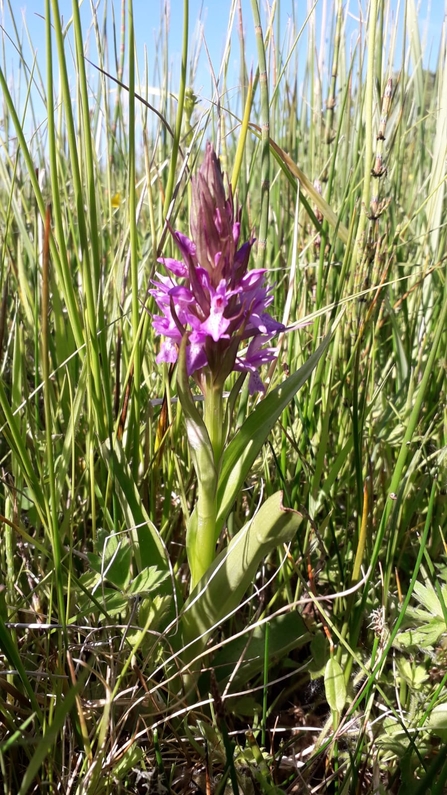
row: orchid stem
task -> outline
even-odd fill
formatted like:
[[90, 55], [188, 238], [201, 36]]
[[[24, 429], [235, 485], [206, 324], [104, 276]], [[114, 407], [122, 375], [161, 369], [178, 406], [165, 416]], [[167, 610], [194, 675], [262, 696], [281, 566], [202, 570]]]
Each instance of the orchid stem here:
[[191, 590], [193, 590], [197, 583], [206, 572], [215, 558], [216, 536], [218, 463], [222, 452], [223, 442], [224, 413], [223, 408], [223, 386], [215, 387], [212, 382], [212, 374], [210, 373], [207, 379], [207, 385], [204, 406], [204, 422], [210, 439], [215, 465], [208, 473], [201, 472], [198, 481], [197, 523], [194, 546], [194, 554], [190, 562], [191, 572]]
[[217, 387], [212, 384], [212, 375], [209, 374], [204, 405], [204, 420], [210, 439], [213, 450], [216, 469], [218, 469], [219, 462], [222, 452], [224, 440], [223, 438], [224, 418], [223, 393], [223, 385]]
[[215, 533], [217, 512], [216, 489], [217, 484], [199, 482], [198, 489], [197, 512], [197, 530], [194, 548], [194, 558], [190, 560], [191, 576], [191, 592], [213, 562], [215, 555]]

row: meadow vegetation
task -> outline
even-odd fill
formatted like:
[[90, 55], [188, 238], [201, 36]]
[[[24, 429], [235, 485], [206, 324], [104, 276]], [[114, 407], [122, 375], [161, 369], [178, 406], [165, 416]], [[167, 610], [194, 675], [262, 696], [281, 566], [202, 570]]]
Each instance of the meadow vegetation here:
[[[2, 105], [0, 173], [0, 790], [7, 795], [34, 793], [310, 793], [444, 793], [447, 780], [447, 508], [446, 427], [447, 314], [445, 192], [447, 121], [446, 35], [433, 73], [426, 70], [415, 0], [402, 2], [397, 25], [390, 0], [371, 0], [353, 29], [349, 8], [339, 0], [324, 3], [322, 16], [310, 5], [304, 26], [284, 14], [284, 3], [242, 5], [228, 2], [230, 35], [207, 92], [196, 84], [197, 51], [206, 47], [184, 5], [182, 68], [178, 80], [170, 74], [169, 14], [161, 12], [153, 76], [136, 56], [132, 0], [122, 0], [121, 22], [108, 2], [92, 8], [90, 29], [84, 30], [76, 0], [70, 18], [62, 20], [58, 0], [45, 0], [46, 62], [28, 60], [28, 30], [7, 2], [2, 45], [14, 46], [20, 68], [12, 79], [6, 54], [0, 70]], [[180, 366], [156, 363], [161, 341], [151, 324], [158, 311], [150, 291], [161, 257], [179, 257], [171, 230], [189, 234], [192, 177], [202, 164], [207, 140], [213, 143], [241, 209], [241, 242], [256, 237], [250, 267], [265, 268], [274, 298], [268, 313], [286, 327], [274, 339], [276, 358], [260, 371], [267, 395], [254, 393], [232, 372], [225, 383], [225, 451], [219, 476], [216, 561], [191, 583], [185, 541], [201, 484], [184, 423], [200, 428], [203, 400]], [[258, 64], [250, 72], [244, 31], [255, 26]], [[240, 63], [239, 85], [227, 85], [229, 62]], [[250, 533], [243, 555], [237, 549], [241, 531]]]

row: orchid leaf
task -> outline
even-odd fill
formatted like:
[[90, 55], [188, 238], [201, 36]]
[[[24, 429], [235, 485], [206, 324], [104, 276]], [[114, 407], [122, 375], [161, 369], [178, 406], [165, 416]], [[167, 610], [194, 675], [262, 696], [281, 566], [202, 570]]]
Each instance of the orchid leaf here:
[[203, 419], [194, 403], [189, 384], [186, 363], [186, 355], [187, 335], [184, 335], [180, 346], [177, 373], [177, 388], [179, 400], [181, 404], [183, 412], [190, 452], [198, 479], [206, 488], [210, 488], [215, 482], [216, 474], [212, 447], [208, 432]]
[[183, 411], [190, 451], [197, 477], [198, 485], [198, 501], [187, 522], [186, 547], [191, 576], [192, 588], [199, 580], [213, 559], [215, 552], [214, 534], [216, 511], [217, 475], [214, 459], [214, 454], [209, 434], [204, 421], [194, 403], [190, 389], [186, 363], [186, 355], [187, 335], [183, 335], [179, 353], [177, 379], [177, 388], [179, 398]]
[[339, 663], [334, 657], [330, 657], [326, 665], [324, 677], [325, 692], [327, 701], [331, 709], [338, 713], [342, 711], [346, 702], [346, 685], [342, 669]]
[[282, 492], [277, 492], [266, 501], [252, 520], [239, 531], [226, 549], [221, 552], [189, 596], [182, 615], [183, 640], [185, 644], [198, 639], [183, 655], [183, 661], [189, 661], [203, 649], [212, 628], [237, 608], [247, 590], [253, 581], [256, 571], [261, 560], [280, 544], [291, 541], [302, 522], [302, 516], [298, 512], [282, 507]]
[[299, 390], [309, 378], [328, 347], [333, 334], [341, 318], [342, 312], [336, 319], [330, 332], [324, 339], [320, 346], [297, 372], [293, 374], [271, 392], [259, 403], [232, 440], [227, 447], [223, 456], [222, 465], [219, 481], [217, 498], [219, 509], [216, 527], [216, 540], [250, 470], [253, 463], [277, 420]]
[[[213, 659], [213, 666], [218, 684], [221, 691], [225, 688], [231, 676], [233, 691], [242, 690], [251, 678], [263, 671], [264, 665], [266, 623], [255, 627], [248, 637], [247, 632], [235, 638], [229, 643], [222, 647]], [[273, 668], [276, 662], [286, 657], [291, 651], [308, 643], [312, 638], [303, 619], [295, 610], [271, 618], [268, 623], [269, 629], [269, 669]], [[203, 681], [199, 681], [200, 692], [206, 692], [201, 686]], [[205, 682], [207, 678], [205, 672], [203, 676]]]

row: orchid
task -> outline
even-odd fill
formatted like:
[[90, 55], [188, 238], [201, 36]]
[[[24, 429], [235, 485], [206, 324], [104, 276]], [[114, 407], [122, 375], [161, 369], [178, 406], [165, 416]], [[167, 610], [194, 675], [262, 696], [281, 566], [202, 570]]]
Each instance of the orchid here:
[[[204, 160], [196, 176], [192, 178], [192, 197], [190, 221], [191, 239], [178, 231], [171, 230], [180, 258], [163, 257], [159, 260], [166, 272], [156, 274], [151, 291], [160, 313], [153, 318], [153, 328], [163, 339], [156, 362], [177, 364], [177, 390], [186, 428], [189, 448], [197, 479], [197, 501], [186, 521], [186, 550], [190, 573], [190, 593], [181, 615], [182, 662], [190, 667], [183, 684], [190, 690], [199, 675], [192, 659], [204, 648], [213, 626], [238, 605], [262, 557], [281, 542], [291, 538], [301, 523], [300, 515], [283, 507], [281, 493], [272, 495], [249, 522], [216, 557], [216, 543], [253, 463], [277, 419], [309, 376], [328, 344], [329, 336], [300, 370], [290, 376], [254, 407], [233, 437], [228, 439], [237, 398], [247, 373], [249, 393], [266, 392], [259, 370], [278, 355], [271, 341], [285, 327], [269, 315], [268, 309], [273, 301], [272, 291], [265, 284], [265, 269], [249, 269], [250, 252], [255, 242], [253, 237], [241, 244], [241, 209], [235, 207], [231, 187], [226, 194], [220, 163], [211, 145], [207, 144]], [[191, 390], [191, 377], [203, 393], [202, 412], [195, 402]], [[240, 373], [233, 386], [227, 402], [224, 396], [224, 386], [229, 374]]]
[[[251, 250], [255, 242], [253, 237], [241, 244], [241, 209], [235, 206], [231, 186], [226, 194], [220, 163], [212, 145], [208, 142], [203, 162], [196, 176], [192, 176], [192, 196], [190, 220], [191, 239], [179, 231], [171, 230], [180, 258], [163, 257], [159, 260], [167, 273], [157, 273], [150, 290], [161, 313], [153, 318], [153, 328], [163, 339], [156, 361], [160, 363], [178, 364], [177, 382], [179, 398], [184, 414], [189, 444], [198, 482], [197, 503], [187, 522], [186, 548], [191, 574], [191, 590], [208, 571], [215, 557], [219, 511], [218, 496], [219, 479], [229, 423], [225, 421], [224, 383], [232, 372], [242, 373], [234, 388], [237, 394], [247, 373], [249, 394], [266, 391], [258, 370], [276, 357], [276, 349], [268, 343], [285, 327], [272, 318], [267, 311], [273, 300], [272, 292], [265, 284], [266, 269], [248, 269]], [[188, 381], [192, 376], [204, 395], [203, 416], [198, 411], [193, 401]]]
[[[250, 253], [255, 241], [253, 237], [239, 247], [241, 208], [235, 209], [231, 188], [226, 196], [220, 164], [213, 147], [208, 143], [202, 165], [196, 177], [192, 177], [192, 204], [190, 222], [192, 240], [179, 232], [171, 232], [182, 259], [163, 258], [159, 260], [168, 272], [168, 277], [158, 273], [151, 292], [162, 315], [154, 317], [153, 323], [155, 331], [165, 337], [156, 362], [176, 363], [183, 335], [188, 335], [186, 354], [187, 374], [193, 376], [205, 395], [210, 382], [216, 388], [221, 388], [229, 374], [235, 370], [249, 373], [249, 393], [266, 391], [257, 369], [262, 365], [273, 360], [276, 354], [275, 347], [263, 348], [284, 326], [269, 315], [266, 310], [273, 301], [272, 291], [264, 286], [265, 269], [248, 270]], [[237, 353], [240, 345], [251, 340], [243, 355]]]

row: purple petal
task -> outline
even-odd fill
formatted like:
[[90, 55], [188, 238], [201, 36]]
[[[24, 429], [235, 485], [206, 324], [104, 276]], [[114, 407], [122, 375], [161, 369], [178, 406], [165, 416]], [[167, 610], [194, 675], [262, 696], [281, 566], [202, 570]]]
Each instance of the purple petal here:
[[195, 268], [195, 272], [197, 277], [197, 279], [200, 284], [202, 288], [210, 292], [211, 288], [211, 281], [208, 272], [205, 268], [199, 266]]
[[250, 313], [250, 324], [261, 332], [262, 335], [276, 333], [285, 329], [284, 325], [278, 321], [274, 320], [268, 313], [262, 313], [262, 315], [255, 313]]
[[207, 365], [207, 357], [203, 346], [203, 342], [195, 342], [190, 339], [186, 351], [187, 372], [188, 376]]
[[230, 321], [223, 317], [222, 313], [218, 311], [211, 311], [209, 317], [201, 324], [201, 328], [216, 342], [223, 338], [229, 338], [225, 333], [230, 325]]
[[242, 245], [236, 253], [234, 257], [234, 273], [238, 279], [245, 273], [247, 268], [252, 246], [254, 245], [255, 239], [252, 239]]
[[248, 385], [248, 389], [250, 396], [257, 392], [265, 393], [265, 386], [262, 381], [261, 377], [256, 369], [250, 371], [250, 375]]
[[190, 304], [195, 302], [195, 298], [191, 291], [187, 288], [183, 286], [177, 286], [172, 288], [169, 292], [169, 296], [173, 300], [175, 305], [180, 304]]
[[176, 363], [178, 356], [178, 347], [174, 344], [168, 340], [167, 340], [162, 343], [159, 353], [156, 358], [156, 362], [159, 364], [163, 362], [170, 363]]
[[176, 231], [174, 234], [178, 247], [183, 255], [191, 258], [195, 257], [196, 253], [196, 245], [185, 235], [180, 232]]
[[157, 333], [170, 339], [174, 340], [178, 343], [182, 342], [181, 341], [182, 335], [178, 327], [172, 318], [162, 317], [154, 317], [153, 321], [153, 325], [154, 329]]
[[266, 269], [254, 269], [249, 271], [243, 276], [241, 280], [241, 284], [245, 290], [252, 290], [258, 287], [258, 285], [262, 284], [264, 277], [265, 272], [266, 274]]
[[[156, 275], [159, 280], [159, 282], [152, 278], [151, 282], [155, 287], [156, 289], [167, 293], [175, 284], [171, 277], [167, 277], [157, 272]], [[153, 292], [152, 290], [152, 294], [156, 294]]]
[[186, 278], [188, 275], [188, 270], [186, 266], [182, 261], [171, 258], [160, 258], [156, 261], [164, 265], [167, 270], [171, 271], [175, 275], [181, 278]]

